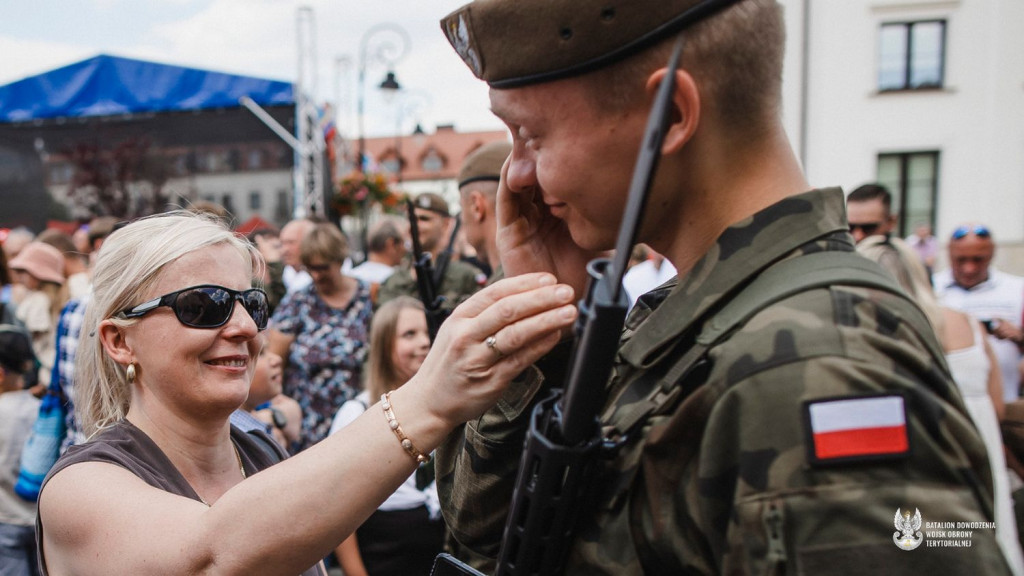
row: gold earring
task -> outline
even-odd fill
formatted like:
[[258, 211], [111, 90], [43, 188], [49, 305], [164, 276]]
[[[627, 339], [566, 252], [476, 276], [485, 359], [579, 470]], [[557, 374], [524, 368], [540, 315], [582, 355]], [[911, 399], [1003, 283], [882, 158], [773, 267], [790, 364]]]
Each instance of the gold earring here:
[[134, 383], [136, 376], [136, 369], [134, 363], [130, 363], [126, 369], [126, 376], [129, 383]]

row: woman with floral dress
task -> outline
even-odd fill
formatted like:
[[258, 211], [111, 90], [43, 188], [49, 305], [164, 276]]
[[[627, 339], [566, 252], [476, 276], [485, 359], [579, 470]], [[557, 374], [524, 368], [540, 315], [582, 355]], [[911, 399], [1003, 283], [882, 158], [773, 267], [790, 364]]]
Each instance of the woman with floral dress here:
[[301, 242], [300, 253], [302, 263], [313, 279], [312, 285], [285, 296], [275, 311], [271, 321], [270, 348], [286, 360], [284, 393], [298, 401], [304, 412], [300, 440], [292, 448], [297, 452], [327, 437], [334, 415], [342, 404], [354, 397], [360, 388], [362, 366], [367, 356], [367, 340], [372, 311], [369, 286], [341, 273], [341, 269], [348, 252], [347, 242], [338, 228], [328, 223], [320, 223], [308, 232]]

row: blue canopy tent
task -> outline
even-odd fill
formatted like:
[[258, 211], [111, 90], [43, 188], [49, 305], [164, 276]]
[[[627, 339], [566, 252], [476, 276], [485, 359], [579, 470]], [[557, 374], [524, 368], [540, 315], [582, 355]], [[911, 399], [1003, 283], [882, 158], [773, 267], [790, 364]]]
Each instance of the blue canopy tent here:
[[105, 55], [95, 57], [0, 87], [0, 122], [21, 122], [62, 117], [87, 117], [152, 112], [179, 111], [238, 107], [241, 96], [247, 96], [262, 106], [294, 105], [292, 83], [209, 71]]
[[[238, 101], [247, 96], [289, 131], [295, 124], [295, 93], [290, 82], [222, 73], [105, 55], [100, 55], [0, 87], [0, 226], [26, 225], [38, 229], [46, 219], [46, 189], [55, 187], [47, 162], [84, 143], [108, 150], [125, 141], [145, 140], [152, 149], [188, 149], [269, 140], [280, 141], [268, 128]], [[282, 144], [282, 155], [289, 168], [293, 164], [292, 151]]]

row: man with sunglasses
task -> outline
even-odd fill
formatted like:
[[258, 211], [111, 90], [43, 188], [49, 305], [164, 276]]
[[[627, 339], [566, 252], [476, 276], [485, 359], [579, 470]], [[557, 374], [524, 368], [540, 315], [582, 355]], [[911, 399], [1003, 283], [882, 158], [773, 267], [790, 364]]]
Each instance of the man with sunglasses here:
[[847, 197], [847, 212], [850, 232], [856, 243], [860, 243], [866, 238], [878, 235], [888, 237], [894, 227], [895, 217], [891, 213], [891, 193], [883, 186], [876, 184], [864, 184], [851, 192]]
[[994, 240], [988, 227], [974, 222], [956, 227], [950, 238], [949, 248], [950, 267], [932, 277], [936, 293], [942, 304], [968, 313], [980, 320], [989, 332], [989, 340], [998, 360], [1003, 381], [1004, 398], [1007, 402], [1017, 400], [1020, 396], [1021, 377], [1020, 373], [1021, 347], [1024, 340], [1021, 324], [1024, 319], [1024, 278], [1000, 271], [991, 265], [995, 250]]
[[[892, 195], [886, 187], [875, 183], [863, 184], [851, 192], [847, 197], [847, 213], [850, 231], [859, 251], [880, 250], [874, 258], [885, 270], [897, 276], [897, 280], [904, 286], [912, 284], [911, 271], [903, 263], [905, 256], [912, 253], [910, 247], [901, 239], [895, 237], [891, 234], [895, 226], [895, 216], [891, 213]], [[922, 268], [919, 272], [923, 280], [929, 274]]]

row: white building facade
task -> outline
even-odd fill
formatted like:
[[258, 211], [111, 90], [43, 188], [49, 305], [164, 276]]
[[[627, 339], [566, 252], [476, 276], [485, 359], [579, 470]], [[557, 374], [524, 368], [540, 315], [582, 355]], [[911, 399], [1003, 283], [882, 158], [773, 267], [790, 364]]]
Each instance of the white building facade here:
[[930, 223], [943, 246], [957, 225], [979, 221], [990, 228], [997, 243], [996, 265], [1008, 271], [1024, 275], [1024, 3], [1020, 0], [784, 0], [788, 32], [783, 111], [786, 128], [813, 186], [841, 185], [847, 192], [863, 183], [879, 181], [893, 191], [902, 233], [909, 234], [918, 223]]

